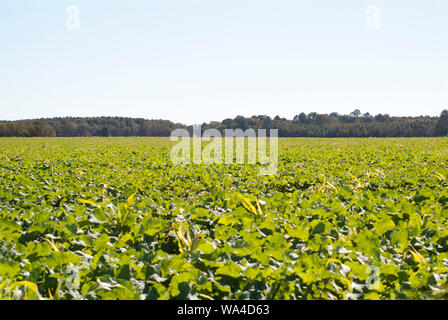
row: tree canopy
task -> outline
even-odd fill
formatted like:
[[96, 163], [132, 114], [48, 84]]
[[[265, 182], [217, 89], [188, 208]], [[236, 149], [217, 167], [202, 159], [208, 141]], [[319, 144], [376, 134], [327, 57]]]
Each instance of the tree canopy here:
[[[238, 116], [233, 119], [228, 118], [220, 122], [216, 121], [202, 124], [202, 130], [213, 128], [220, 130], [224, 136], [224, 129], [278, 129], [279, 137], [419, 137], [444, 136], [448, 134], [448, 110], [443, 110], [439, 117], [420, 116], [416, 117], [393, 117], [386, 114], [378, 114], [374, 116], [368, 113], [363, 114], [357, 109], [347, 115], [341, 115], [335, 112], [328, 114], [320, 114], [313, 112], [306, 114], [302, 112], [288, 120], [277, 115], [273, 119], [266, 115], [256, 115], [249, 117]], [[147, 120], [139, 118], [109, 117], [90, 117], [84, 118], [67, 117], [43, 119], [10, 121], [0, 121], [0, 137], [73, 137], [96, 136], [169, 136], [175, 128], [185, 128], [192, 134], [192, 126], [176, 123], [166, 120]]]

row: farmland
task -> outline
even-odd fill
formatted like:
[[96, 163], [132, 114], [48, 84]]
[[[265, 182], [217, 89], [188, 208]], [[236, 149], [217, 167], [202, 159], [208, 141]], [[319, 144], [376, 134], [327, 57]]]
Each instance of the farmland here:
[[448, 138], [340, 139], [279, 138], [278, 174], [261, 176], [256, 165], [193, 164], [175, 166], [170, 160], [171, 143], [168, 138], [0, 138], [0, 298], [5, 299], [442, 299], [447, 297], [448, 253]]

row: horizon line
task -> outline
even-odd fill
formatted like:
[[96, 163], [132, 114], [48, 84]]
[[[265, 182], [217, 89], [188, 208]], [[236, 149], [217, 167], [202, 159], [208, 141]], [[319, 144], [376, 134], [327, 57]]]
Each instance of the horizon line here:
[[[265, 114], [261, 114], [259, 115], [245, 116], [241, 115], [237, 115], [233, 117], [227, 117], [221, 120], [212, 120], [189, 124], [168, 119], [156, 118], [148, 118], [133, 116], [114, 115], [90, 116], [54, 116], [50, 117], [30, 118], [25, 118], [10, 120], [4, 119], [0, 119], [0, 122], [9, 122], [32, 121], [67, 118], [83, 119], [96, 118], [114, 118], [135, 119], [139, 119], [147, 121], [169, 121], [175, 124], [181, 124], [189, 126], [192, 126], [205, 123], [217, 122], [221, 122], [227, 119], [234, 119], [238, 117], [251, 118], [261, 116], [265, 116], [270, 117], [273, 121], [277, 116], [281, 119], [285, 119], [288, 121], [293, 121], [293, 119], [289, 119], [283, 116], [277, 115], [273, 117]], [[427, 118], [425, 117], [434, 118], [439, 118], [441, 114], [432, 116], [433, 115], [392, 115], [388, 113], [379, 113], [373, 114], [369, 112], [363, 112], [360, 117], [367, 113], [372, 116], [379, 115], [388, 115], [392, 118]], [[295, 114], [298, 115], [304, 113], [308, 115], [311, 113], [315, 113], [318, 115], [330, 115], [333, 113], [337, 113], [339, 116], [348, 115], [350, 114], [340, 113], [333, 111], [334, 112], [327, 113], [309, 112], [309, 113], [302, 112]], [[441, 112], [446, 109], [443, 109], [439, 112]]]

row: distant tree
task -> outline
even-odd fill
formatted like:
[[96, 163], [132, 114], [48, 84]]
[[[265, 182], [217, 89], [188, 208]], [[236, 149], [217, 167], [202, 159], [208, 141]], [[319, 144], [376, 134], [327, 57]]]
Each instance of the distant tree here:
[[307, 118], [309, 122], [313, 122], [315, 119], [317, 115], [317, 113], [316, 112], [312, 112], [308, 114]]
[[64, 130], [64, 136], [77, 136], [78, 125], [74, 122], [72, 121], [67, 121]]
[[348, 123], [353, 122], [354, 118], [350, 117], [350, 115], [341, 115], [340, 114], [339, 119], [342, 123]]
[[334, 118], [339, 118], [339, 114], [337, 112], [333, 112], [329, 114], [331, 115], [330, 116]]
[[361, 115], [361, 111], [359, 109], [355, 109], [355, 110], [351, 112], [349, 116], [353, 119], [358, 119]]
[[7, 136], [7, 125], [4, 123], [0, 123], [0, 137], [4, 137]]
[[225, 119], [221, 122], [222, 126], [229, 129], [233, 127], [232, 125], [233, 121], [232, 119], [228, 118], [226, 119]]
[[110, 133], [109, 134], [109, 130], [107, 126], [103, 126], [99, 133], [99, 136], [108, 137], [109, 137]]
[[308, 119], [308, 116], [303, 112], [301, 112], [298, 117], [299, 122], [303, 124], [306, 123], [307, 123]]
[[436, 135], [441, 136], [443, 136], [448, 135], [448, 110], [444, 109], [441, 113], [438, 121], [437, 122], [435, 130], [436, 131]]
[[366, 112], [368, 113], [364, 113], [362, 116], [362, 121], [366, 123], [369, 123], [373, 121], [373, 116], [369, 114], [371, 113]]
[[234, 128], [238, 128], [244, 130], [246, 130], [248, 126], [247, 125], [247, 121], [245, 117], [239, 115], [233, 120], [234, 124]]
[[262, 119], [262, 128], [267, 129], [269, 129], [271, 126], [272, 121], [271, 117], [264, 115]]
[[79, 125], [78, 130], [78, 135], [81, 136], [89, 136], [91, 135], [89, 131], [89, 125], [85, 122], [83, 122]]
[[385, 122], [386, 120], [386, 116], [381, 114], [378, 114], [374, 116], [374, 120], [380, 122]]

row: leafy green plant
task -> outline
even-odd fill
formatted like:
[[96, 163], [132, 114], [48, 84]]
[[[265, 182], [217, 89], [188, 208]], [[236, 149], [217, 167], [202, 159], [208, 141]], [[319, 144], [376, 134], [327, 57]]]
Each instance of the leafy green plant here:
[[135, 194], [131, 194], [125, 203], [120, 203], [116, 205], [109, 201], [101, 203], [98, 203], [90, 200], [78, 199], [78, 202], [85, 204], [91, 205], [99, 209], [97, 212], [97, 218], [104, 219], [108, 221], [109, 223], [120, 231], [126, 224], [130, 209], [133, 205], [135, 201]]
[[195, 252], [198, 246], [201, 235], [202, 235], [200, 231], [193, 231], [193, 238], [191, 235], [189, 226], [187, 222], [180, 221], [173, 224], [171, 228], [172, 231], [177, 240], [178, 246], [180, 253], [187, 253], [187, 254]]
[[416, 139], [328, 139], [280, 138], [278, 171], [276, 175], [260, 176], [258, 165], [239, 164], [235, 165], [175, 165], [170, 162], [171, 141], [166, 138], [117, 138], [23, 139], [7, 138], [0, 141], [0, 299], [344, 299], [448, 299], [448, 138]]
[[251, 200], [247, 197], [241, 194], [238, 194], [238, 198], [246, 209], [257, 217], [259, 217], [263, 216], [263, 212], [260, 206], [259, 200], [257, 198], [255, 202], [256, 203], [256, 207], [253, 205]]

